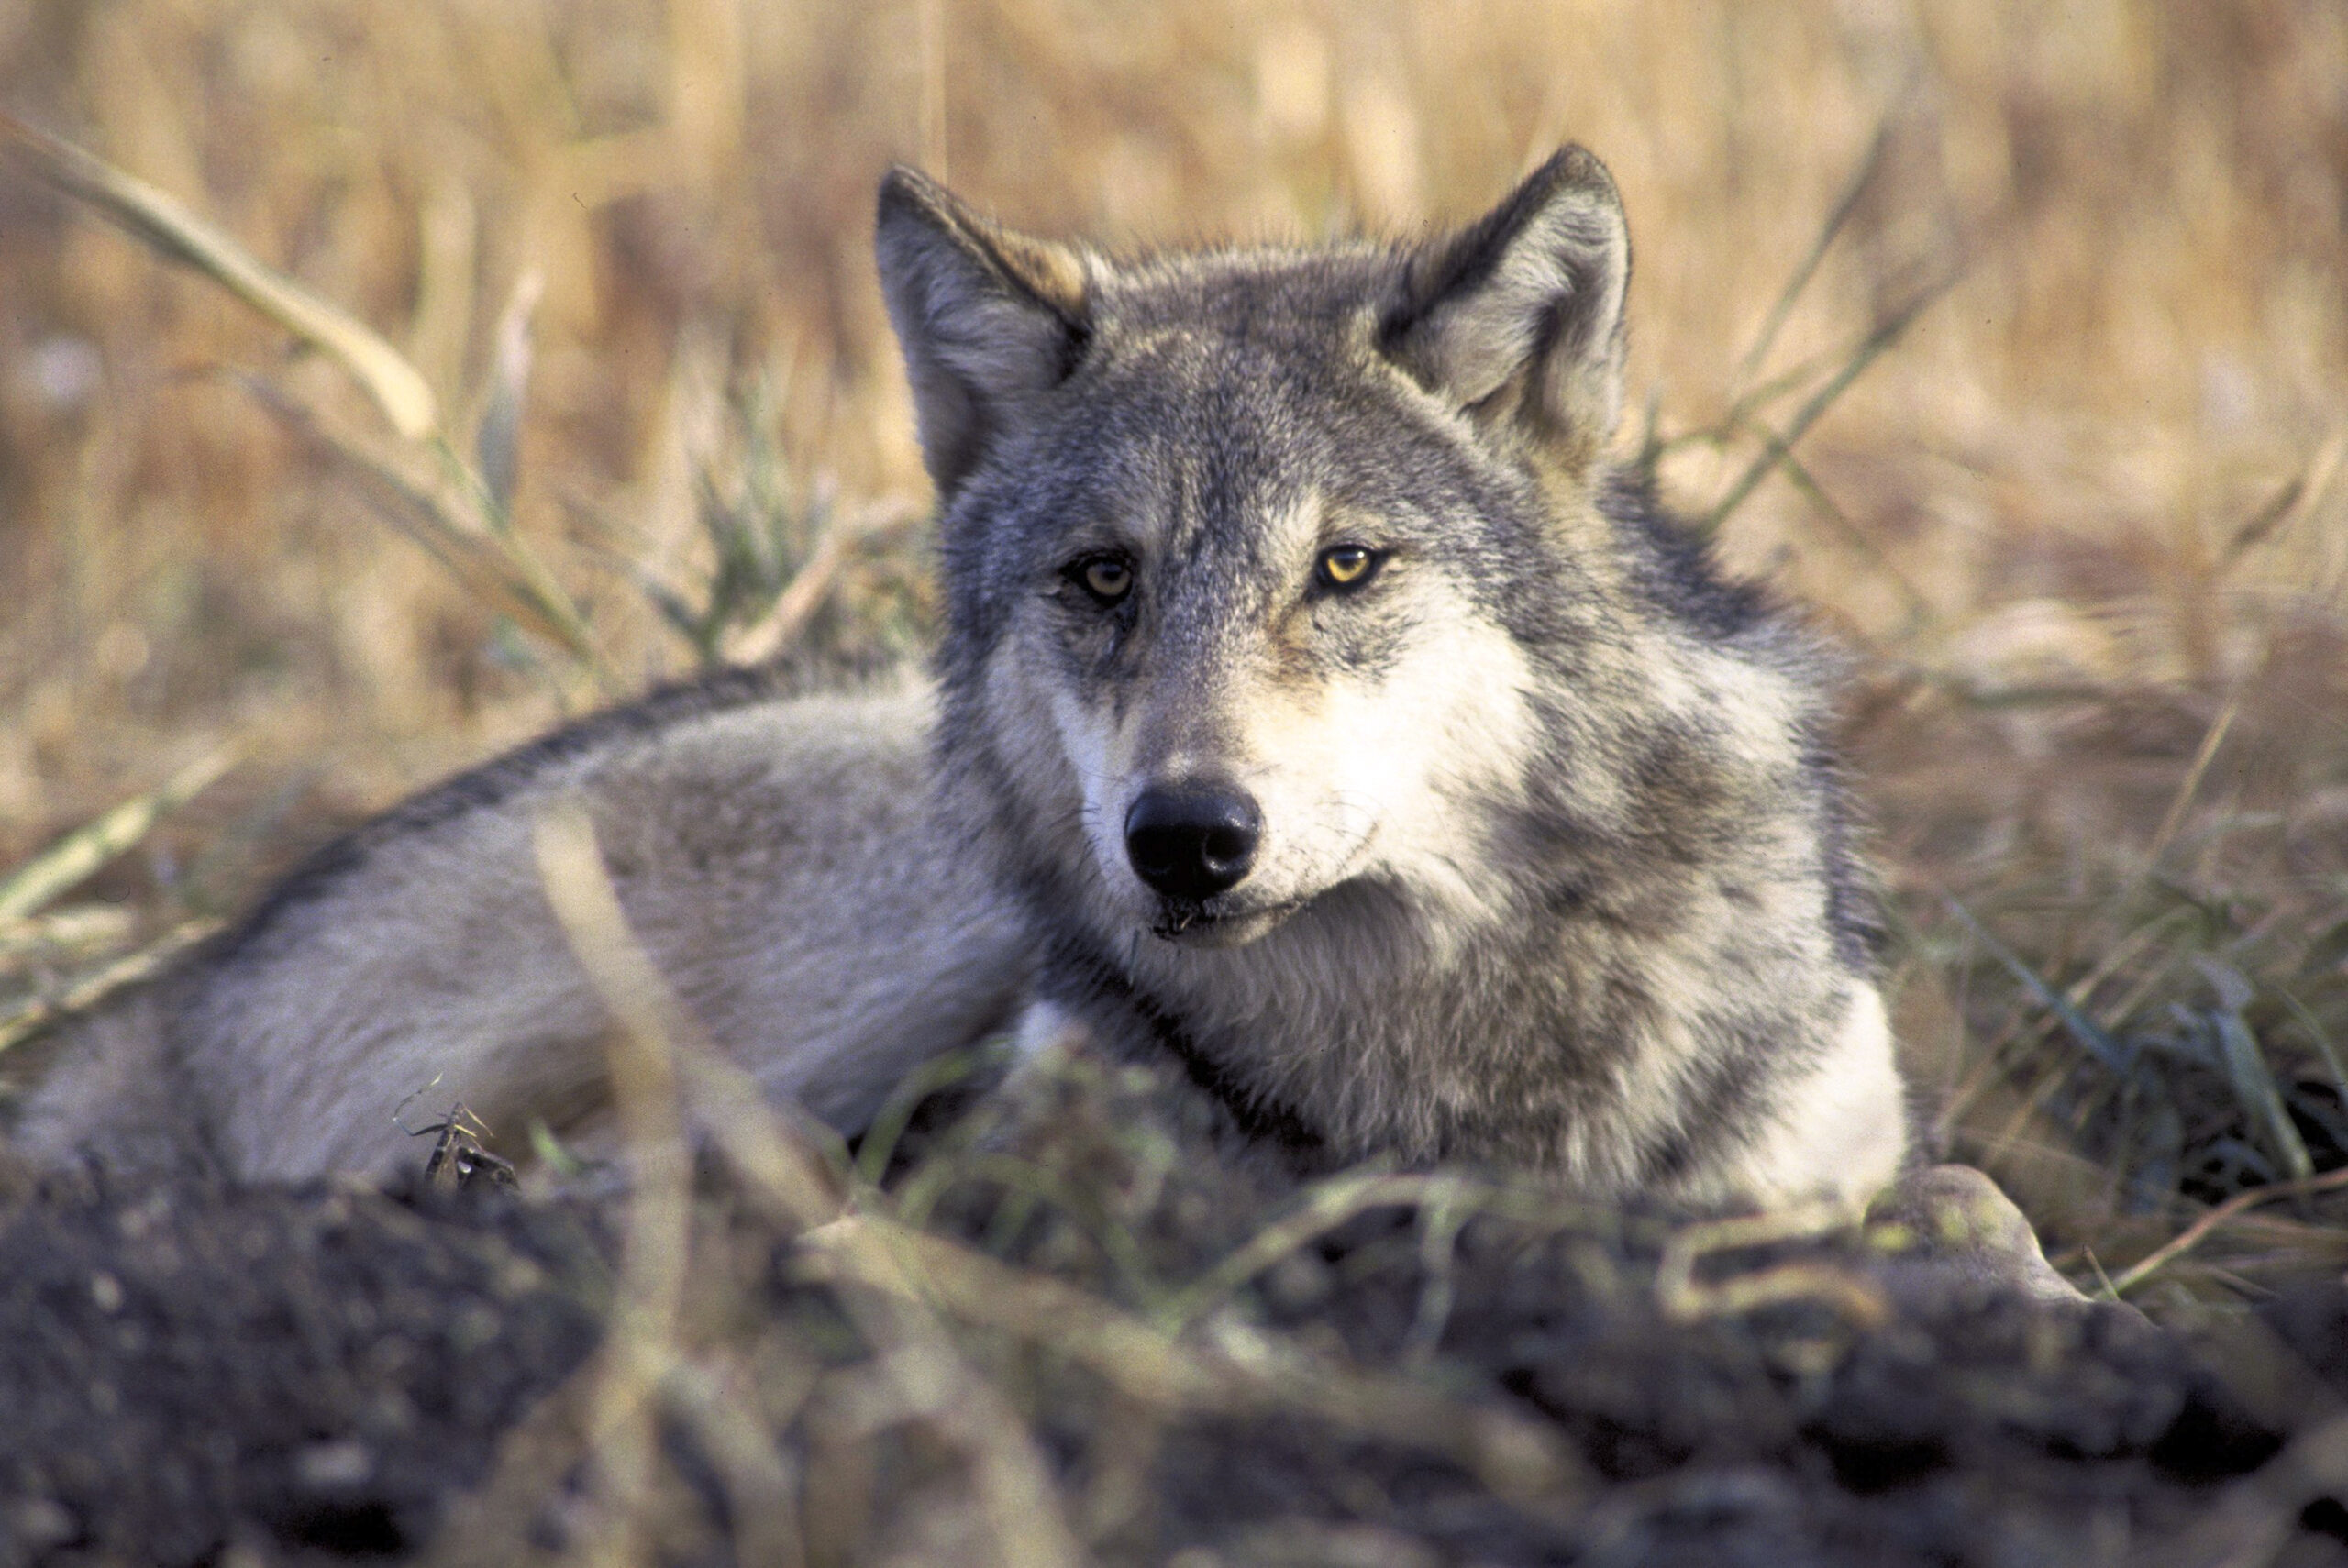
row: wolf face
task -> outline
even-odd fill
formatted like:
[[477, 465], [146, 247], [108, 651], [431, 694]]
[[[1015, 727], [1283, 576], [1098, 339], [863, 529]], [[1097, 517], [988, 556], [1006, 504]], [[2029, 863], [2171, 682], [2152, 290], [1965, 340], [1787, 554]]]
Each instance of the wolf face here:
[[1536, 737], [1529, 648], [1566, 643], [1603, 596], [1573, 544], [1594, 513], [1592, 459], [1615, 418], [1627, 247], [1614, 189], [1592, 159], [1565, 153], [1481, 226], [1418, 255], [1363, 246], [1311, 253], [1235, 251], [1123, 266], [1091, 253], [1005, 235], [919, 177], [900, 171], [883, 191], [880, 241], [892, 315], [907, 346], [928, 459], [944, 498], [952, 602], [947, 689], [984, 710], [1012, 808], [1003, 817], [1027, 874], [1082, 900], [1104, 927], [1199, 946], [1246, 944], [1351, 880], [1392, 884], [1459, 918], [1491, 917], [1491, 889], [1460, 870], [1518, 799]]
[[1904, 1142], [1896, 1076], [1863, 941], [1862, 896], [1823, 734], [1822, 659], [1797, 627], [1713, 575], [1700, 548], [1602, 459], [1620, 406], [1628, 248], [1619, 198], [1600, 164], [1577, 148], [1553, 158], [1482, 220], [1429, 244], [1176, 253], [1125, 261], [1002, 230], [916, 174], [893, 172], [880, 198], [880, 266], [939, 496], [947, 613], [936, 756], [949, 809], [1037, 932], [1041, 1003], [1084, 1016], [1102, 1035], [1173, 1051], [1246, 1125], [1330, 1155], [1491, 1158], [1555, 1170], [1590, 1189], [1784, 1196], [1888, 1179]]

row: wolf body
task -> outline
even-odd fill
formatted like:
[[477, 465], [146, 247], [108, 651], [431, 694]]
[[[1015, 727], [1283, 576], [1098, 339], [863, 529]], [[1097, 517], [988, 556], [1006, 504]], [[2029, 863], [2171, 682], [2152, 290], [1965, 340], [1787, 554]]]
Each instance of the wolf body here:
[[1308, 1166], [1379, 1154], [1534, 1166], [1580, 1190], [1718, 1202], [1872, 1192], [1898, 1173], [1908, 1144], [1902, 1095], [1869, 955], [1868, 901], [1828, 739], [1830, 661], [1793, 621], [1714, 574], [1699, 546], [1606, 457], [1620, 404], [1628, 245], [1618, 195], [1595, 158], [1567, 149], [1480, 221], [1431, 242], [1172, 253], [1126, 260], [1008, 231], [905, 170], [881, 188], [878, 255], [937, 495], [947, 624], [933, 673], [798, 693], [743, 674], [590, 721], [400, 807], [298, 872], [232, 934], [76, 1043], [27, 1106], [17, 1138], [39, 1155], [204, 1159], [243, 1176], [293, 1176], [416, 1159], [392, 1112], [427, 1084], [504, 1129], [588, 1115], [601, 1093], [604, 1015], [548, 911], [529, 846], [533, 815], [558, 799], [585, 803], [630, 921], [703, 1032], [776, 1093], [853, 1132], [905, 1069], [1010, 1022], [1030, 1046], [1076, 1029], [1105, 1050], [1174, 1058], [1244, 1133]]

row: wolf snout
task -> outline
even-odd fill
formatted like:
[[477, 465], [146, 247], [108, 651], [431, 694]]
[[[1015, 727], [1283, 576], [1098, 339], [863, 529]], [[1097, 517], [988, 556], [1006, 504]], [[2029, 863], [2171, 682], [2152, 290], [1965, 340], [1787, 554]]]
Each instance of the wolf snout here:
[[1124, 832], [1129, 860], [1136, 875], [1152, 889], [1168, 897], [1200, 901], [1235, 886], [1248, 875], [1261, 834], [1261, 812], [1252, 796], [1235, 786], [1213, 780], [1147, 788], [1135, 800], [1126, 815]]

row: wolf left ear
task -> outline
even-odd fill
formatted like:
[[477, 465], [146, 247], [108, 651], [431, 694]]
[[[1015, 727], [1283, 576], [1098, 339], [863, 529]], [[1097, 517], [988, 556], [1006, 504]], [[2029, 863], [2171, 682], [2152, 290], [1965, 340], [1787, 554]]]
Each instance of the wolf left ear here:
[[877, 261], [889, 313], [905, 359], [926, 466], [943, 500], [950, 497], [1026, 401], [1058, 384], [1073, 369], [1088, 337], [1085, 265], [1080, 254], [1067, 247], [1017, 234], [991, 222], [932, 180], [903, 166], [891, 170], [880, 186], [876, 231]]
[[1408, 268], [1401, 297], [1381, 323], [1381, 347], [1430, 392], [1491, 422], [1512, 421], [1575, 469], [1589, 465], [1613, 433], [1621, 404], [1623, 356], [1623, 307], [1629, 271], [1628, 232], [1616, 188], [1600, 160], [1577, 145], [1557, 152], [1486, 217], [1418, 252]]

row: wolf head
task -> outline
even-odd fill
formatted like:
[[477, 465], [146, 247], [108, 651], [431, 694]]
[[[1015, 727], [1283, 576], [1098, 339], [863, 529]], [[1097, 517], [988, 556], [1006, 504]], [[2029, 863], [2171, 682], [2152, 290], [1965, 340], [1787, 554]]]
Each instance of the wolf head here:
[[926, 463], [939, 492], [947, 602], [942, 745], [950, 773], [977, 773], [1012, 876], [1111, 932], [1215, 947], [1248, 943], [1342, 889], [1383, 886], [1472, 917], [1493, 893], [1474, 875], [1542, 730], [1531, 660], [1565, 657], [1603, 632], [1613, 552], [1593, 547], [1603, 455], [1620, 408], [1628, 242], [1618, 193], [1599, 160], [1577, 147], [1558, 153], [1480, 220], [1428, 244], [1173, 253], [1127, 260], [1005, 230], [912, 171], [893, 171], [880, 192], [877, 251], [888, 307], [905, 355]]

